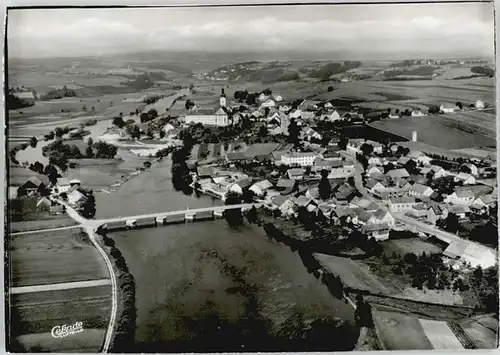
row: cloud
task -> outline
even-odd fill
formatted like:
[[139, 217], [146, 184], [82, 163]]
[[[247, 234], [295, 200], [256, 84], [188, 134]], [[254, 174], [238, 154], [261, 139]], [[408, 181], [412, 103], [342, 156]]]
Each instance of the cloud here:
[[[41, 29], [37, 26], [18, 26], [9, 31], [9, 44], [14, 50], [10, 52], [39, 53], [73, 51], [75, 55], [91, 54], [97, 50], [101, 54], [107, 52], [153, 49], [192, 50], [306, 50], [306, 51], [331, 49], [344, 50], [397, 50], [398, 46], [403, 50], [421, 47], [453, 51], [459, 42], [462, 47], [482, 53], [493, 53], [493, 21], [467, 21], [461, 17], [452, 17], [419, 16], [408, 19], [388, 16], [382, 20], [375, 19], [355, 21], [322, 19], [317, 21], [303, 20], [289, 20], [273, 16], [254, 18], [242, 18], [221, 21], [193, 20], [186, 18], [183, 24], [172, 24], [168, 21], [148, 23], [147, 18], [142, 22], [128, 22], [115, 19], [111, 20], [97, 17], [84, 18], [71, 23], [48, 23], [45, 29]], [[64, 53], [53, 53], [58, 56]]]

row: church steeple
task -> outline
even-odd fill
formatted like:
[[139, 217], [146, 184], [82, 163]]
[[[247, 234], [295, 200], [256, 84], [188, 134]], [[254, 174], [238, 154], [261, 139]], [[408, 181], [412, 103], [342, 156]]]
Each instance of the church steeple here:
[[226, 107], [226, 96], [224, 92], [224, 88], [221, 89], [220, 102], [220, 106], [222, 107]]

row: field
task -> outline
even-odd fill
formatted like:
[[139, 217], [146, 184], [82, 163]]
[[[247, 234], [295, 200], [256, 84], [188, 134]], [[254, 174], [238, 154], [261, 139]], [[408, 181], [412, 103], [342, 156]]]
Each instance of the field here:
[[37, 220], [32, 220], [17, 222], [10, 222], [10, 231], [13, 232], [31, 231], [34, 230], [46, 229], [62, 227], [76, 225], [77, 223], [71, 218], [65, 215], [49, 215], [44, 217], [38, 216]]
[[426, 335], [417, 317], [406, 314], [382, 311], [373, 308], [373, 318], [378, 336], [385, 349], [390, 350], [430, 350], [434, 348]]
[[469, 147], [492, 146], [496, 146], [496, 141], [493, 134], [489, 133], [486, 137], [483, 132], [478, 132], [478, 129], [457, 125], [456, 121], [451, 121], [445, 118], [438, 116], [426, 116], [424, 117], [406, 117], [397, 119], [374, 122], [369, 125], [375, 128], [385, 130], [397, 135], [410, 138], [413, 130], [418, 132], [418, 141], [430, 145], [448, 149], [460, 149]]
[[427, 289], [421, 290], [411, 287], [407, 287], [403, 292], [393, 295], [396, 297], [403, 298], [416, 301], [426, 302], [438, 304], [449, 305], [464, 305], [464, 299], [459, 292], [455, 292], [451, 290], [431, 290]]
[[10, 254], [11, 262], [11, 283], [13, 287], [89, 280], [109, 278], [106, 266], [99, 253], [90, 242], [87, 235], [77, 230], [67, 230], [45, 233], [11, 236]]
[[426, 254], [435, 253], [440, 253], [443, 251], [439, 247], [433, 244], [424, 241], [419, 238], [409, 238], [407, 239], [399, 239], [389, 240], [382, 243], [384, 250], [388, 252], [388, 253], [395, 252], [401, 255], [412, 252], [418, 255], [422, 254], [424, 251]]
[[459, 322], [460, 326], [468, 336], [475, 344], [477, 348], [482, 349], [492, 349], [498, 347], [498, 319], [496, 319], [494, 315], [482, 315], [475, 317], [469, 318]]
[[[11, 314], [11, 322], [10, 326], [11, 336], [16, 339], [25, 350], [49, 352], [99, 352], [102, 346], [106, 329], [109, 319], [111, 303], [111, 286], [101, 286], [92, 288], [30, 293], [12, 295], [10, 300]], [[76, 322], [82, 322], [84, 331], [66, 338], [54, 339], [50, 333], [54, 326], [70, 325]]]
[[463, 346], [453, 333], [445, 321], [440, 321], [420, 319], [420, 323], [423, 329], [426, 336], [431, 343], [433, 348], [438, 350], [443, 349], [463, 349]]
[[352, 260], [345, 258], [323, 254], [314, 254], [315, 258], [326, 268], [330, 270], [333, 274], [339, 276], [347, 287], [355, 289], [366, 290], [375, 293], [391, 294], [393, 291], [391, 286], [386, 284], [386, 283], [375, 275], [371, 273], [367, 266]]

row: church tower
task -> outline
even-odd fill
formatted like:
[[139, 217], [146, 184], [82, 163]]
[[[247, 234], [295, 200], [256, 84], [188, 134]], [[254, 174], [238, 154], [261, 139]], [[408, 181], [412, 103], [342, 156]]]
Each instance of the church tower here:
[[220, 106], [222, 107], [226, 107], [226, 96], [224, 92], [224, 90], [222, 87], [221, 91], [220, 102]]

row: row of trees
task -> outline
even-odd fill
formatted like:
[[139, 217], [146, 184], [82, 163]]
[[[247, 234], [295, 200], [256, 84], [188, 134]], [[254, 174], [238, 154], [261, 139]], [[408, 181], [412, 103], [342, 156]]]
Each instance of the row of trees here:
[[77, 95], [75, 90], [70, 89], [69, 90], [65, 84], [63, 87], [59, 89], [55, 89], [51, 90], [46, 93], [41, 95], [40, 98], [42, 100], [49, 100], [60, 99], [66, 97], [76, 97]]
[[8, 110], [16, 110], [21, 108], [33, 106], [34, 105], [34, 101], [32, 100], [28, 100], [22, 99], [13, 94], [9, 93], [7, 96], [6, 105]]

